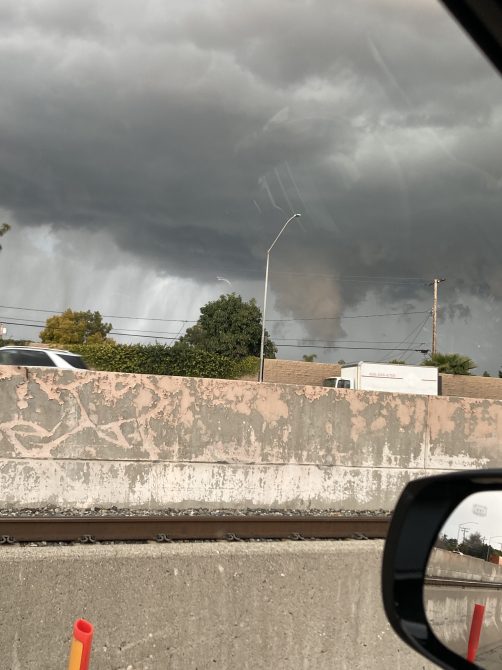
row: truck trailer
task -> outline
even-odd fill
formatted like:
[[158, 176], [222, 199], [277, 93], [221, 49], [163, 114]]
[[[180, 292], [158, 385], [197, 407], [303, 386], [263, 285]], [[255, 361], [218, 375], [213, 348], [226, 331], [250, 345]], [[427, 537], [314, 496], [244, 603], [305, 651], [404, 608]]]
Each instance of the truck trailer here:
[[434, 367], [415, 365], [407, 365], [364, 362], [342, 365], [340, 377], [332, 377], [325, 379], [323, 385], [328, 387], [369, 391], [380, 391], [396, 393], [405, 393], [423, 395], [438, 395], [438, 369]]

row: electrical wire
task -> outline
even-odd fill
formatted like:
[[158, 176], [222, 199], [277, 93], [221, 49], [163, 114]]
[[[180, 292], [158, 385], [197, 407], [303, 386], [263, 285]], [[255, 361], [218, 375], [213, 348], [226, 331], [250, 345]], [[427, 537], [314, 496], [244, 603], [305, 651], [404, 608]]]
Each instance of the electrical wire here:
[[372, 347], [331, 346], [315, 345], [302, 345], [284, 344], [280, 347], [290, 347], [302, 349], [304, 348], [327, 349], [357, 350], [363, 350], [386, 351], [400, 351], [409, 352], [428, 353], [429, 349], [416, 349], [402, 348], [394, 349], [390, 348]]
[[353, 344], [395, 344], [399, 345], [403, 343], [402, 341], [391, 341], [363, 340], [341, 339], [334, 340], [306, 338], [282, 338], [278, 339], [274, 337], [273, 340], [275, 344], [284, 344], [292, 342], [305, 343], [305, 344], [312, 343], [337, 344], [335, 343], [345, 342]]
[[[155, 317], [137, 317], [129, 316], [107, 315], [100, 315], [104, 318], [139, 320], [152, 321], [171, 322], [196, 323], [196, 320], [178, 319], [167, 319]], [[61, 314], [63, 310], [53, 310], [37, 308], [30, 308], [0, 305], [0, 309], [8, 309], [22, 311], [29, 311], [53, 314]]]
[[[431, 316], [430, 311], [424, 320], [419, 323], [399, 344], [400, 346], [407, 344], [407, 346], [412, 347], [422, 330], [425, 325], [428, 321]], [[390, 359], [393, 353], [383, 356], [380, 362], [384, 362], [386, 359]], [[414, 338], [411, 343], [407, 343], [410, 338]], [[396, 347], [395, 352], [400, 351], [400, 349]]]
[[[428, 314], [428, 311], [423, 310], [421, 311], [415, 311], [360, 315], [335, 316], [329, 317], [316, 317], [294, 318], [267, 319], [267, 322], [285, 322], [308, 321], [335, 320], [357, 319], [364, 318], [388, 317], [419, 314]], [[197, 323], [193, 320], [181, 319], [168, 319], [158, 318], [109, 315], [102, 315], [103, 318], [114, 319], [125, 319], [151, 321], [174, 322], [186, 324], [187, 323]], [[52, 310], [29, 308], [4, 306], [0, 305], [0, 308], [7, 309], [30, 311], [57, 314], [62, 312]]]
[[334, 316], [332, 317], [311, 317], [299, 318], [277, 319], [267, 319], [267, 322], [286, 322], [307, 321], [336, 320], [355, 319], [364, 318], [387, 317], [408, 315], [423, 314], [429, 314], [428, 310], [424, 310], [420, 311], [415, 311], [392, 313], [387, 313], [363, 315]]
[[[177, 340], [180, 334], [183, 327], [175, 334], [173, 333], [171, 337], [166, 337], [158, 335], [142, 334], [138, 334], [113, 330], [109, 332], [112, 335], [116, 335], [128, 337], [133, 337], [154, 339], [165, 340]], [[22, 323], [9, 321], [1, 319], [1, 323], [3, 324], [20, 326], [27, 327], [37, 328], [41, 328], [45, 327], [45, 323]]]

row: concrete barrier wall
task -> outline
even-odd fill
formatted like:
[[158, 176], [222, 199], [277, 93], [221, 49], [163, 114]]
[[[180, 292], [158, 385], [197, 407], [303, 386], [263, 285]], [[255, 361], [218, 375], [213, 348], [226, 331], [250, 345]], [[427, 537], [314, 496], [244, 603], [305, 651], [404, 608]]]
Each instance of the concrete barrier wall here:
[[[447, 586], [438, 586], [432, 583], [426, 583], [424, 587], [424, 600], [428, 619], [435, 634], [446, 646], [465, 658], [474, 606], [481, 603], [485, 608], [480, 640], [480, 655], [494, 647], [499, 648], [498, 654], [502, 653], [502, 567], [487, 562], [470, 556], [455, 554], [449, 551], [435, 548], [431, 554], [427, 568], [427, 576], [452, 580], [468, 580], [474, 582], [492, 582], [495, 589], [458, 586], [453, 583]], [[481, 667], [485, 667], [481, 655], [478, 659]], [[499, 667], [500, 663], [497, 663], [486, 667]]]
[[427, 569], [427, 576], [448, 579], [453, 579], [486, 582], [492, 582], [496, 584], [502, 584], [502, 567], [471, 556], [456, 554], [450, 551], [434, 548], [429, 558]]
[[[437, 637], [451, 650], [465, 658], [467, 650], [474, 608], [477, 603], [485, 607], [481, 631], [477, 661], [480, 668], [499, 668], [502, 654], [502, 621], [501, 590], [485, 588], [440, 587], [427, 584], [424, 589], [424, 599], [426, 614], [432, 629]], [[489, 658], [491, 650], [496, 651], [496, 656], [490, 664], [482, 662], [484, 657]]]
[[191, 543], [159, 545], [126, 545], [75, 547], [0, 547], [0, 622], [1, 667], [16, 670], [52, 670], [66, 666], [73, 621], [82, 615], [94, 624], [95, 632], [91, 666], [93, 670], [141, 670], [192, 669], [245, 670], [348, 670], [429, 669], [434, 667], [398, 640], [385, 620], [380, 597], [380, 564], [383, 542], [348, 541], [344, 542]]
[[50, 504], [83, 507], [93, 504], [150, 508], [169, 507], [287, 507], [391, 510], [403, 485], [412, 478], [450, 469], [502, 466], [502, 402], [348, 391], [316, 387], [96, 372], [81, 372], [4, 367], [0, 369], [0, 506], [22, 507]]

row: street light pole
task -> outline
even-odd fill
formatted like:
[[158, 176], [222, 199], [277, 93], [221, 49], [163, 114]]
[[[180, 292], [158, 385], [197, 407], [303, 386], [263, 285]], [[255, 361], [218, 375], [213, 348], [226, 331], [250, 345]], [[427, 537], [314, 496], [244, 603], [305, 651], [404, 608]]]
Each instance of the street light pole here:
[[269, 267], [270, 253], [272, 249], [287, 226], [292, 220], [301, 216], [299, 213], [295, 213], [288, 219], [274, 240], [267, 252], [266, 265], [265, 282], [262, 321], [262, 330], [260, 348], [260, 359], [259, 382], [263, 382], [264, 376], [264, 351], [265, 337], [266, 315], [267, 299], [268, 285]]

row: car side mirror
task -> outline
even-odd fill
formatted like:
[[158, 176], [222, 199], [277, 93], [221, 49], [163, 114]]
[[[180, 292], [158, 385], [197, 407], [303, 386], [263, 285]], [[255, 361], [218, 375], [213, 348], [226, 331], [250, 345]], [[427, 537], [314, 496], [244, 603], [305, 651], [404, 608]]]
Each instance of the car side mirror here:
[[421, 654], [443, 668], [463, 670], [502, 668], [502, 469], [469, 471], [420, 479], [407, 484], [395, 509], [385, 546], [382, 573], [382, 592], [385, 611], [391, 626], [403, 640]]

